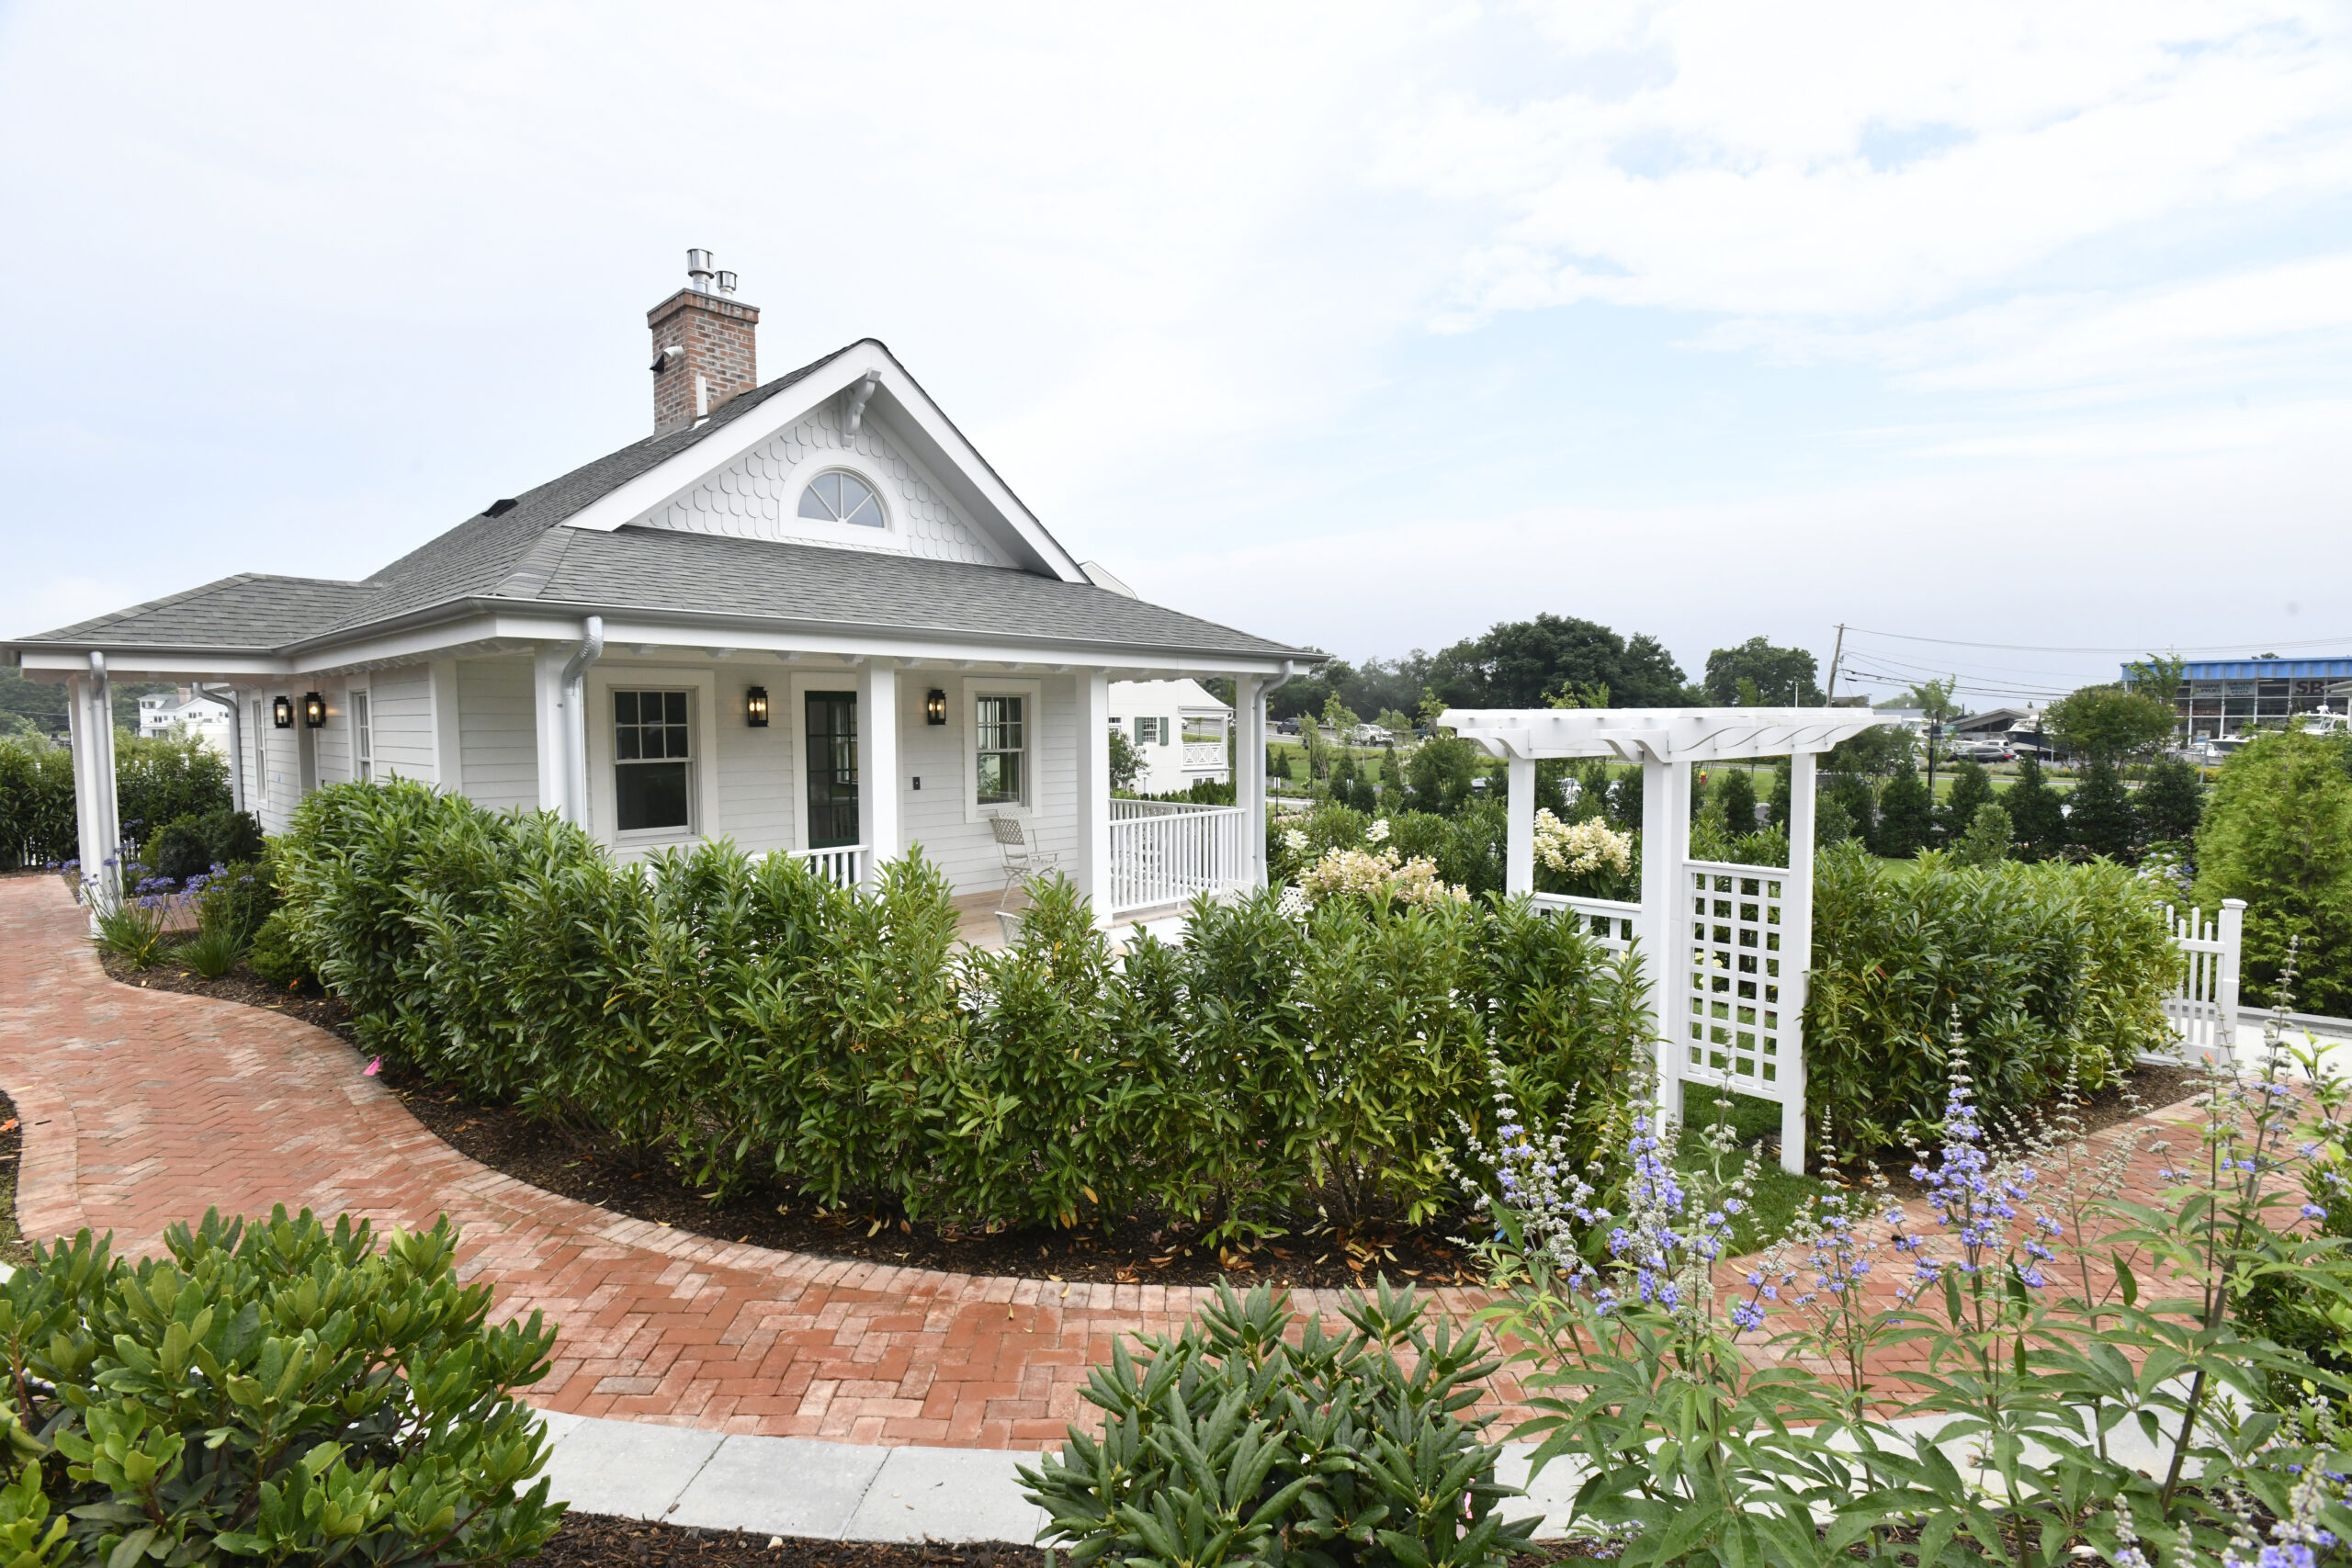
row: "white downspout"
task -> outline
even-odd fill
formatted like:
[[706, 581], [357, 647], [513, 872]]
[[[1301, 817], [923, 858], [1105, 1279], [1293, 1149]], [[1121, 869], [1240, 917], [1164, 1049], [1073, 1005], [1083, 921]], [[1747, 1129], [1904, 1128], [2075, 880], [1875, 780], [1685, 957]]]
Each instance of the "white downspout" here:
[[582, 641], [562, 668], [560, 683], [564, 740], [563, 812], [567, 819], [584, 828], [588, 820], [588, 784], [584, 673], [601, 656], [605, 644], [604, 624], [600, 615], [585, 616]]

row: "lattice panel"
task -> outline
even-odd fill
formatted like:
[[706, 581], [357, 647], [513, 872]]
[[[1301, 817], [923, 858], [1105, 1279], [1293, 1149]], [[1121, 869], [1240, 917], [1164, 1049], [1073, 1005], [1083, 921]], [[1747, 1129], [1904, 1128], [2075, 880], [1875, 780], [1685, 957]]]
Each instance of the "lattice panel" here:
[[1783, 870], [1709, 863], [1689, 863], [1683, 886], [1690, 903], [1688, 1018], [1681, 1076], [1687, 1081], [1716, 1084], [1764, 1100], [1782, 1100], [1792, 1079], [1801, 1044], [1793, 969], [1783, 975]]

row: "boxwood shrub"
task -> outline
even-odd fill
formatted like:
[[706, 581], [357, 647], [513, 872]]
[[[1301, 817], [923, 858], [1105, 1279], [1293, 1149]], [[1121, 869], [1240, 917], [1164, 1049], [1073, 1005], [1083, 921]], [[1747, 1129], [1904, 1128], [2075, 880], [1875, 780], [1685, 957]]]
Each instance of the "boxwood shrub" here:
[[1182, 947], [1138, 939], [1119, 960], [1066, 883], [1046, 887], [1013, 947], [992, 953], [956, 949], [949, 885], [918, 852], [888, 865], [870, 897], [831, 888], [788, 854], [755, 860], [721, 842], [624, 865], [553, 816], [493, 813], [416, 784], [328, 786], [307, 798], [277, 849], [281, 912], [293, 944], [353, 1009], [363, 1042], [433, 1077], [677, 1162], [715, 1195], [754, 1175], [774, 1175], [829, 1205], [865, 1204], [958, 1226], [1067, 1224], [1153, 1210], [1212, 1220], [1224, 1236], [1260, 1233], [1319, 1202], [1333, 1218], [1429, 1216], [1456, 1199], [1443, 1156], [1459, 1123], [1489, 1116], [1489, 1060], [1501, 1064], [1531, 1109], [1574, 1105], [1595, 1129], [1649, 1038], [1639, 977], [1571, 924], [1491, 902], [1401, 911], [1339, 898], [1295, 920], [1270, 895], [1196, 907]]
[[499, 1564], [536, 1552], [556, 1531], [564, 1508], [548, 1501], [544, 1424], [514, 1395], [544, 1374], [556, 1333], [538, 1318], [490, 1327], [488, 1287], [459, 1285], [452, 1268], [457, 1237], [445, 1218], [431, 1232], [375, 1235], [368, 1223], [289, 1215], [280, 1207], [264, 1223], [219, 1216], [166, 1231], [167, 1258], [127, 1261], [86, 1230], [36, 1255], [0, 1288], [0, 1341], [9, 1381], [0, 1413], [15, 1481], [0, 1495], [0, 1546], [20, 1568], [83, 1562], [113, 1568], [249, 1561], [397, 1568], [436, 1563]]

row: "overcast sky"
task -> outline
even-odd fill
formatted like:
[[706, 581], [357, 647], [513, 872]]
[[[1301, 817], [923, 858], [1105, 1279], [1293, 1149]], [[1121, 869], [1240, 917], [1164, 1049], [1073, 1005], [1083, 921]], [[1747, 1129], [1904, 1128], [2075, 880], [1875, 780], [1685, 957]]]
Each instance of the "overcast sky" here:
[[[1230, 6], [0, 6], [1, 633], [29, 632], [242, 570], [358, 577], [481, 507], [650, 431], [644, 310], [683, 281], [683, 250], [708, 245], [762, 310], [761, 367], [771, 376], [866, 334], [886, 340], [1061, 540], [1165, 604], [1355, 658], [1435, 646], [1544, 609], [1660, 635], [1694, 675], [1710, 649], [1760, 633], [1826, 653], [1841, 620], [1872, 675], [1959, 669], [1986, 701], [2111, 672], [2110, 647], [2352, 652], [2352, 17], [2342, 4], [1666, 4]], [[2009, 652], [1896, 640], [1892, 635], [2088, 651]]]

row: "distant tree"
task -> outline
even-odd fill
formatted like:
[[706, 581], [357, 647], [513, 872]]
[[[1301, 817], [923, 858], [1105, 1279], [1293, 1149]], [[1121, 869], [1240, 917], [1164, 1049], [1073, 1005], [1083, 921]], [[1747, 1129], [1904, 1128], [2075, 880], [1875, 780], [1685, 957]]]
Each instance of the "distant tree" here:
[[1929, 721], [1942, 723], [1959, 716], [1961, 710], [1954, 700], [1956, 676], [1939, 679], [1931, 678], [1912, 685], [1905, 694], [1905, 705], [1918, 708]]
[[2080, 784], [2068, 797], [2067, 827], [2069, 840], [2080, 852], [2121, 860], [2130, 858], [2137, 840], [2139, 821], [2114, 761], [2096, 755], [2085, 767]]
[[1758, 826], [1756, 812], [1757, 799], [1752, 779], [1747, 768], [1722, 769], [1715, 795], [1727, 832], [1736, 837], [1754, 832]]
[[1335, 691], [1327, 697], [1321, 715], [1322, 724], [1335, 732], [1342, 744], [1347, 744], [1351, 734], [1362, 722], [1358, 715], [1344, 703]]
[[2011, 820], [2013, 831], [2012, 852], [2021, 859], [2042, 859], [2060, 853], [2067, 841], [2066, 818], [2059, 795], [2046, 782], [2038, 760], [2029, 754], [2019, 760], [2018, 777], [1999, 800]]
[[1379, 711], [1374, 722], [1380, 728], [1398, 735], [1409, 735], [1415, 726], [1415, 720], [1400, 710], [1393, 708], [1385, 708]]
[[1852, 774], [1826, 774], [1818, 783], [1816, 797], [1816, 822], [1822, 821], [1823, 802], [1835, 802], [1842, 815], [1851, 825], [1850, 835], [1870, 841], [1876, 828], [1876, 808], [1872, 791], [1867, 780]]
[[1687, 705], [1683, 672], [1660, 643], [1645, 634], [1625, 639], [1606, 626], [1581, 619], [1543, 614], [1529, 621], [1497, 624], [1481, 637], [1453, 645], [1430, 660], [1430, 685], [1444, 701], [1464, 706], [1540, 707], [1563, 688], [1577, 691], [1606, 685], [1615, 705], [1631, 707]]
[[2051, 705], [2044, 716], [2044, 731], [2075, 756], [2119, 763], [2156, 750], [2175, 736], [2177, 726], [2173, 692], [2177, 674], [2166, 684], [2165, 672], [2177, 671], [2177, 663], [2161, 660], [2132, 667], [2138, 673], [2132, 681], [2082, 687]]
[[[1768, 799], [1770, 822], [1786, 830], [1790, 823], [1792, 811], [1792, 765], [1791, 757], [1783, 756], [1775, 760], [1773, 784]], [[1816, 818], [1818, 815], [1819, 783], [1816, 779]]]
[[[1826, 698], [1816, 683], [1817, 661], [1815, 655], [1802, 649], [1776, 647], [1760, 635], [1733, 648], [1714, 650], [1708, 655], [1702, 684], [1708, 701], [1719, 705], [1821, 706]], [[1752, 695], [1743, 694], [1740, 681], [1751, 682]]]
[[1391, 747], [1385, 750], [1380, 769], [1381, 795], [1392, 809], [1401, 809], [1405, 792], [1405, 780], [1396, 748]]
[[1618, 776], [1609, 791], [1609, 817], [1613, 826], [1623, 831], [1635, 831], [1641, 829], [1644, 817], [1644, 780], [1642, 771], [1634, 768]]
[[2182, 759], [2168, 757], [2157, 761], [2135, 795], [2134, 805], [2141, 820], [2141, 837], [2145, 843], [2193, 841], [2203, 812], [2205, 789], [2197, 768]]
[[1982, 765], [1972, 759], [1960, 761], [1952, 771], [1952, 788], [1939, 810], [1939, 825], [1944, 829], [1944, 841], [1951, 844], [1970, 830], [1979, 808], [1996, 802], [1996, 793], [1991, 776]]
[[1999, 805], [1987, 801], [1977, 807], [1964, 831], [1957, 836], [1951, 847], [1952, 857], [1961, 863], [1974, 866], [1989, 865], [2007, 858], [2012, 838], [2012, 824], [2007, 813]]
[[2301, 938], [2295, 1006], [2300, 1010], [2335, 1016], [2352, 1014], [2352, 775], [2346, 771], [2352, 745], [2343, 738], [2292, 730], [2258, 737], [2223, 764], [2204, 811], [2198, 837], [2197, 903], [2210, 910], [2230, 897], [2248, 902], [2245, 951], [2251, 1000], [2269, 1000], [2290, 936]]
[[1865, 778], [1888, 779], [1913, 764], [1915, 745], [1911, 733], [1898, 725], [1880, 724], [1861, 731], [1841, 742], [1822, 757], [1820, 766], [1823, 772]]
[[1884, 858], [1912, 858], [1929, 844], [1933, 818], [1927, 789], [1917, 772], [1906, 767], [1888, 781], [1879, 795], [1877, 830], [1871, 842], [1873, 852]]
[[1114, 725], [1109, 728], [1109, 782], [1114, 792], [1133, 791], [1141, 770], [1141, 759], [1137, 750], [1120, 727]]
[[1825, 792], [1815, 796], [1815, 842], [1817, 850], [1860, 835], [1860, 829], [1844, 800], [1836, 795]]
[[1423, 742], [1416, 749], [1405, 773], [1417, 809], [1450, 816], [1459, 812], [1471, 796], [1476, 772], [1474, 746], [1462, 739], [1445, 734]]

